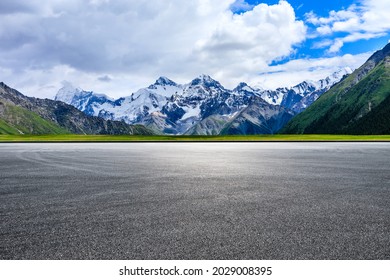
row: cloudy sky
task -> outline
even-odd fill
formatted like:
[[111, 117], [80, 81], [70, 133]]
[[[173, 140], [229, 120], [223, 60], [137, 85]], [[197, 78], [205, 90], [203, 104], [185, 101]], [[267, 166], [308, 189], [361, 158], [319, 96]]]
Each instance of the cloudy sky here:
[[390, 40], [390, 0], [344, 0], [332, 1], [294, 0], [280, 1], [274, 0], [60, 0], [0, 0], [0, 80], [27, 95], [41, 97], [53, 97], [64, 80], [84, 89], [107, 94], [113, 97], [125, 96], [138, 89], [153, 83], [159, 76], [166, 76], [179, 83], [187, 83], [200, 74], [209, 74], [228, 88], [234, 88], [241, 80], [253, 86], [270, 88], [293, 85], [305, 79], [320, 79], [345, 66], [355, 68], [361, 65], [372, 52], [383, 47]]

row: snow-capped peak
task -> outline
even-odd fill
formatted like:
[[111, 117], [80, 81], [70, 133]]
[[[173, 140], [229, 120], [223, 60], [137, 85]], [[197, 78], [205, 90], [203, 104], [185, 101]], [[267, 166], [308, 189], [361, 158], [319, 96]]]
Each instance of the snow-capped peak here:
[[162, 77], [159, 77], [156, 81], [154, 85], [159, 85], [164, 86], [168, 85], [172, 86], [176, 86], [177, 84], [173, 81], [164, 76], [160, 76]]
[[210, 77], [209, 75], [202, 74], [198, 76], [198, 77], [191, 81], [190, 85], [193, 86], [202, 85], [208, 87], [223, 88], [221, 84], [217, 81]]
[[343, 68], [341, 68], [324, 79], [314, 82], [312, 81], [307, 81], [311, 84], [318, 90], [324, 89], [328, 89], [332, 86], [337, 83], [346, 75], [348, 75], [352, 73], [353, 72], [351, 68], [347, 67]]
[[233, 89], [233, 91], [239, 91], [248, 86], [247, 83], [243, 82], [242, 82], [238, 84], [236, 88]]
[[237, 87], [233, 89], [233, 92], [243, 92], [241, 91], [252, 93], [256, 92], [256, 90], [251, 87], [246, 83], [244, 82], [240, 82], [242, 83], [239, 83]]
[[198, 78], [204, 81], [215, 81], [215, 80], [211, 78], [211, 76], [204, 74], [202, 74], [197, 77]]
[[342, 79], [345, 75], [348, 75], [352, 73], [353, 72], [351, 68], [349, 67], [345, 67], [340, 69], [331, 75], [326, 78], [328, 78], [332, 80], [338, 81]]
[[64, 102], [70, 104], [72, 103], [72, 99], [75, 98], [73, 97], [83, 91], [81, 90], [83, 89], [77, 88], [71, 83], [67, 81], [63, 81], [62, 84], [64, 86], [60, 89], [58, 91], [55, 97], [55, 100], [63, 101]]

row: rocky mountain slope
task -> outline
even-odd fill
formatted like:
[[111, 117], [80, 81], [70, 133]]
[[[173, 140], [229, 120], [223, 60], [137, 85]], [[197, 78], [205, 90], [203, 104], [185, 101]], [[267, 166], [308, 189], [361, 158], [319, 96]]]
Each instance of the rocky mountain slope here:
[[102, 118], [89, 116], [74, 107], [64, 103], [64, 102], [28, 97], [0, 82], [0, 133], [5, 134], [62, 134], [66, 133], [85, 134], [152, 134], [151, 130], [139, 125], [130, 125], [123, 122], [113, 121], [106, 120]]
[[306, 110], [291, 120], [281, 131], [283, 133], [319, 133], [342, 134], [386, 134], [390, 133], [390, 108], [388, 105], [390, 101], [390, 43], [385, 48], [373, 54], [365, 63], [344, 80], [337, 84], [324, 94], [312, 105]]
[[274, 134], [279, 130], [294, 116], [294, 112], [281, 106], [269, 104], [260, 97], [253, 97], [248, 106], [238, 114], [231, 121], [227, 123], [221, 131], [220, 134], [227, 135], [236, 135], [259, 134]]
[[33, 112], [5, 101], [0, 98], [0, 134], [18, 135], [19, 134], [68, 134], [69, 131], [50, 121], [44, 119], [37, 114]]

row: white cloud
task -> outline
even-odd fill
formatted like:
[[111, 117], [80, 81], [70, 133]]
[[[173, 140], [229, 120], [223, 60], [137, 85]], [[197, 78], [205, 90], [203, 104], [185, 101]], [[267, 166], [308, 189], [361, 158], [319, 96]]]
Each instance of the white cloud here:
[[316, 29], [317, 32], [321, 35], [327, 35], [332, 34], [333, 31], [332, 30], [329, 26], [325, 25], [326, 26], [321, 26]]
[[[390, 1], [386, 0], [362, 0], [357, 4], [352, 5], [345, 10], [335, 11], [331, 11], [328, 17], [319, 17], [312, 12], [306, 15], [306, 22], [315, 26], [316, 33], [313, 37], [317, 36], [321, 37], [336, 34], [333, 44], [328, 48], [328, 53], [336, 53], [343, 47], [344, 43], [351, 42], [355, 42], [359, 40], [366, 40], [386, 36], [390, 29], [390, 17], [388, 16], [390, 9]], [[340, 32], [346, 35], [339, 35]]]
[[361, 26], [361, 22], [359, 18], [358, 17], [355, 17], [351, 18], [347, 19], [349, 20], [342, 21], [338, 21], [333, 23], [333, 27], [330, 29], [334, 32], [346, 32], [357, 31], [359, 30]]
[[327, 25], [336, 22], [340, 22], [348, 20], [356, 16], [356, 5], [351, 5], [347, 10], [333, 11], [330, 12], [328, 17], [319, 17], [313, 12], [311, 12], [306, 15], [307, 19], [307, 23], [308, 22], [315, 25]]
[[339, 51], [344, 45], [344, 41], [345, 40], [337, 38], [339, 39], [336, 39], [330, 47], [328, 51], [328, 53], [335, 53], [339, 52]]
[[[276, 59], [288, 56], [294, 51], [294, 45], [304, 41], [306, 29], [303, 22], [296, 19], [293, 8], [285, 0], [270, 6], [263, 4], [257, 5], [251, 10], [239, 15], [231, 13], [230, 7], [233, 3], [245, 5], [245, 1], [223, 0], [194, 0], [190, 1], [174, 0], [91, 0], [87, 1], [35, 0], [28, 1], [14, 0], [3, 0], [0, 5], [2, 16], [0, 23], [1, 79], [27, 93], [40, 96], [52, 96], [56, 92], [50, 91], [52, 87], [60, 86], [61, 81], [68, 80], [84, 88], [119, 96], [126, 94], [152, 82], [160, 75], [165, 75], [179, 82], [187, 82], [201, 73], [207, 73], [221, 80], [222, 84], [232, 87], [240, 81], [256, 75], [267, 68], [267, 64]], [[109, 76], [111, 80], [98, 78]]]
[[367, 0], [363, 2], [365, 11], [362, 16], [364, 24], [364, 29], [368, 32], [384, 32], [390, 30], [390, 20], [389, 16], [390, 6], [390, 1], [384, 0]]
[[295, 20], [295, 15], [291, 6], [287, 2], [281, 1], [279, 5], [269, 6], [262, 4], [258, 5], [252, 10], [240, 15], [234, 15], [230, 13], [226, 13], [221, 21], [213, 32], [207, 38], [198, 41], [195, 53], [201, 63], [205, 65], [217, 78], [223, 80], [225, 76], [230, 78], [224, 82], [229, 87], [233, 87], [241, 81], [255, 75], [260, 71], [265, 70], [272, 61], [289, 55], [293, 50], [292, 46], [304, 40], [306, 29], [303, 23]]
[[313, 49], [320, 49], [331, 46], [333, 43], [333, 41], [329, 39], [325, 39], [323, 40], [314, 42], [312, 46]]
[[302, 82], [303, 78], [315, 81], [322, 79], [330, 75], [340, 69], [347, 66], [353, 69], [360, 67], [369, 57], [372, 53], [364, 53], [357, 55], [351, 55], [349, 54], [341, 56], [336, 56], [327, 58], [307, 59], [300, 59], [292, 60], [284, 64], [269, 67], [267, 73], [261, 74], [259, 78], [248, 81], [253, 85], [257, 84], [264, 87], [274, 89], [278, 87], [290, 87]]
[[374, 38], [382, 37], [387, 35], [387, 33], [362, 33], [356, 32], [358, 33], [353, 33], [347, 36], [342, 40], [345, 42], [354, 42], [360, 40], [368, 40]]

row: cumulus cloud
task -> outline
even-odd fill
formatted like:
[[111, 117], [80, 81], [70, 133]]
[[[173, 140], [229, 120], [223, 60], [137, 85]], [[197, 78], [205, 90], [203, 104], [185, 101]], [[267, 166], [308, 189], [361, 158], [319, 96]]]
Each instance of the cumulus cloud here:
[[258, 5], [252, 10], [239, 15], [238, 14], [226, 13], [213, 31], [205, 38], [198, 41], [194, 52], [195, 56], [200, 63], [204, 65], [214, 74], [216, 78], [223, 80], [225, 76], [230, 78], [226, 82], [227, 86], [231, 87], [235, 85], [240, 81], [247, 80], [260, 71], [265, 70], [271, 62], [289, 55], [293, 50], [292, 46], [304, 40], [305, 38], [306, 29], [302, 21], [296, 21], [294, 10], [287, 2], [281, 1], [278, 5], [270, 6], [263, 4]]
[[353, 42], [360, 40], [365, 40], [382, 37], [387, 35], [390, 28], [390, 18], [387, 13], [390, 9], [390, 1], [386, 0], [362, 0], [358, 4], [354, 4], [344, 10], [336, 11], [331, 11], [327, 17], [319, 17], [313, 12], [306, 14], [306, 22], [314, 26], [316, 31], [312, 37], [320, 36], [329, 36], [335, 34], [336, 38], [333, 40], [333, 44], [329, 46], [328, 53], [337, 53], [343, 47], [344, 43]]
[[[108, 89], [107, 93], [118, 96], [127, 94], [131, 91], [149, 84], [161, 75], [167, 76], [179, 82], [187, 82], [201, 73], [207, 73], [221, 80], [223, 84], [233, 87], [238, 82], [256, 76], [258, 72], [264, 71], [270, 62], [290, 55], [294, 50], [294, 46], [305, 40], [306, 29], [304, 23], [296, 19], [294, 11], [289, 2], [281, 1], [275, 5], [261, 4], [250, 8], [245, 1], [223, 0], [216, 1], [206, 0], [183, 1], [179, 0], [115, 0], [64, 1], [56, 0], [3, 0], [0, 5], [2, 17], [0, 24], [0, 50], [2, 54], [0, 58], [0, 73], [4, 81], [31, 94], [50, 96], [56, 93], [44, 90], [60, 84], [65, 79], [84, 88], [102, 92]], [[231, 9], [232, 5], [248, 11], [235, 15]], [[108, 88], [106, 79], [98, 79], [107, 75], [116, 82]]]

